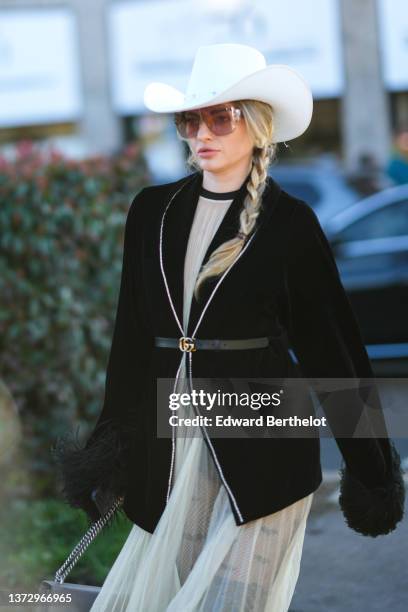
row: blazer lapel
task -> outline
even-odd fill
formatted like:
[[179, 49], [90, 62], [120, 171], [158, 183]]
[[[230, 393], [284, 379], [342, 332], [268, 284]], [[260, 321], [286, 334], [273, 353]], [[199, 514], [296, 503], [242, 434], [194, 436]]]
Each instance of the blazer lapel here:
[[[166, 275], [170, 293], [181, 326], [183, 321], [184, 271], [184, 264], [189, 236], [197, 206], [203, 177], [199, 171], [189, 176], [189, 178], [168, 208], [164, 222], [163, 233], [163, 265]], [[207, 249], [201, 264], [205, 264], [214, 250], [223, 243], [236, 235], [239, 228], [239, 217], [246, 192], [246, 185], [249, 175], [248, 174], [238, 193], [228, 208]], [[188, 328], [185, 332], [187, 336], [193, 331], [207, 300], [220, 277], [215, 277], [206, 280], [200, 289], [200, 299], [198, 303], [193, 292]], [[257, 219], [256, 231], [262, 226], [270, 215], [281, 190], [279, 185], [268, 175], [267, 182], [262, 198], [261, 209]]]
[[[170, 294], [180, 325], [183, 326], [183, 304], [184, 282], [184, 263], [190, 230], [195, 214], [202, 182], [201, 174], [197, 172], [188, 177], [175, 197], [168, 207], [163, 224], [162, 248], [163, 260], [163, 267], [166, 277]], [[178, 181], [177, 188], [172, 195], [181, 187]]]

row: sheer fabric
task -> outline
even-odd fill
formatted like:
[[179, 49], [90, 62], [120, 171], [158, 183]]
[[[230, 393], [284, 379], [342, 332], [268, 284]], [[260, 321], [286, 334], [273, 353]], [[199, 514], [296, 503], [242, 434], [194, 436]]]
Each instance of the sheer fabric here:
[[[182, 429], [176, 428], [177, 435], [173, 487], [169, 501], [152, 535], [135, 524], [113, 565], [92, 608], [92, 612], [287, 612], [298, 578], [306, 524], [312, 501], [313, 493], [282, 510], [240, 526], [236, 526], [226, 491], [220, 479], [212, 457], [197, 427], [196, 437], [184, 437]], [[214, 200], [200, 196], [187, 247], [184, 274], [184, 327], [187, 323], [195, 280], [207, 247], [232, 200]], [[186, 354], [184, 353], [176, 392], [188, 391], [186, 376]], [[193, 406], [183, 406], [178, 411], [178, 416], [191, 416], [195, 415]]]

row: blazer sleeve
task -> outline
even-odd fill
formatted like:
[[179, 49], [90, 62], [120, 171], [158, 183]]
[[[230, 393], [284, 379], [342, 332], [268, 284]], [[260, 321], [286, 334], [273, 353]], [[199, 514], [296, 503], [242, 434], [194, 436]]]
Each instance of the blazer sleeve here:
[[[298, 200], [292, 216], [284, 274], [285, 288], [283, 322], [303, 376], [308, 379], [321, 378], [363, 378], [366, 382], [374, 376], [358, 323], [341, 280], [332, 250], [313, 209], [305, 202]], [[369, 385], [370, 406], [374, 401], [377, 426], [374, 433], [360, 437], [352, 436], [351, 431], [344, 438], [344, 422], [359, 424], [364, 432], [374, 432], [364, 404], [366, 390], [339, 394], [334, 404], [341, 413], [325, 409], [325, 401], [321, 403], [342, 456], [339, 503], [348, 526], [361, 534], [373, 537], [391, 532], [403, 518], [405, 494], [402, 468], [399, 455], [388, 435], [378, 391], [373, 380]], [[327, 396], [317, 392], [318, 400], [326, 400]]]
[[130, 438], [134, 439], [143, 436], [143, 424], [140, 406], [145, 388], [144, 382], [148, 371], [153, 344], [152, 334], [143, 316], [140, 291], [141, 283], [141, 271], [140, 258], [142, 239], [140, 228], [142, 208], [145, 189], [142, 189], [133, 200], [127, 215], [125, 227], [121, 279], [113, 334], [107, 366], [103, 405], [95, 426], [85, 445], [80, 444], [77, 433], [67, 432], [57, 439], [52, 452], [63, 485], [62, 492], [66, 502], [73, 507], [83, 509], [91, 521], [97, 520], [110, 506], [117, 497], [122, 497], [126, 490], [129, 444]]

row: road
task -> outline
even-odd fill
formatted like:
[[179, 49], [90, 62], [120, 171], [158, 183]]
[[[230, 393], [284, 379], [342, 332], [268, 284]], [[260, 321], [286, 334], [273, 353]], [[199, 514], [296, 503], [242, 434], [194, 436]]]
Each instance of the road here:
[[[387, 535], [374, 538], [362, 536], [347, 526], [338, 504], [338, 478], [335, 468], [340, 465], [340, 456], [332, 439], [322, 439], [322, 463], [324, 471], [324, 481], [315, 494], [306, 530], [299, 578], [289, 612], [361, 612], [365, 609], [369, 612], [406, 612], [408, 608], [408, 508], [404, 518], [395, 531]], [[404, 439], [393, 439], [405, 465], [405, 482], [408, 490], [408, 441]]]

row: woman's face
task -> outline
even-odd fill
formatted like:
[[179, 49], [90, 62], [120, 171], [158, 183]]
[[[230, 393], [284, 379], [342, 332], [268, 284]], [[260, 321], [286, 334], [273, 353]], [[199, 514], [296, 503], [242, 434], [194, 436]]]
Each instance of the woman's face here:
[[[217, 174], [229, 170], [246, 168], [250, 168], [253, 150], [253, 143], [248, 131], [246, 125], [242, 112], [235, 126], [235, 129], [229, 134], [222, 136], [218, 136], [211, 132], [211, 131], [201, 119], [197, 135], [193, 138], [188, 139], [189, 146], [202, 170]], [[200, 151], [201, 148], [209, 148], [214, 152], [206, 154]], [[235, 104], [227, 102], [219, 105], [214, 105], [214, 108]]]

